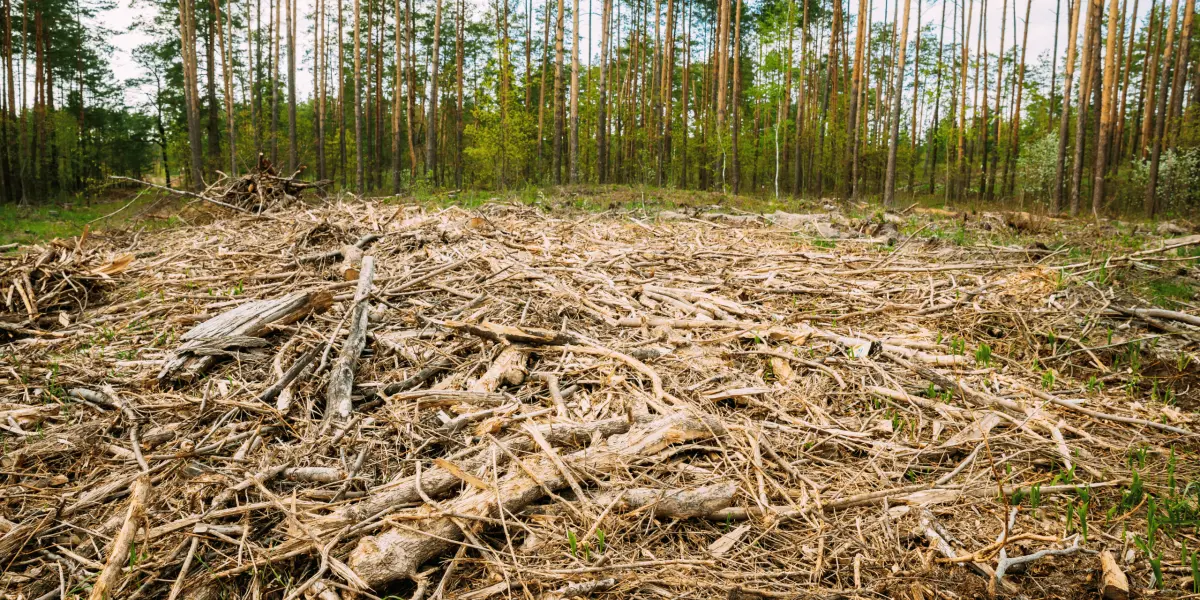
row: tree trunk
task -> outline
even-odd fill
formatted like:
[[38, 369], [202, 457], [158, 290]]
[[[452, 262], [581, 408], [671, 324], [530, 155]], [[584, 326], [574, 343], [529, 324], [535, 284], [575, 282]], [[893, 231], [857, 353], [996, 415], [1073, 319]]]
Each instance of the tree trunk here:
[[1187, 72], [1190, 61], [1190, 35], [1192, 28], [1194, 12], [1194, 0], [1185, 0], [1184, 17], [1180, 34], [1180, 41], [1177, 61], [1174, 73], [1168, 120], [1170, 124], [1170, 131], [1167, 144], [1169, 148], [1173, 148], [1180, 132], [1182, 107]]
[[[1161, 76], [1161, 88], [1158, 93], [1156, 113], [1151, 153], [1151, 160], [1148, 183], [1146, 188], [1144, 204], [1144, 210], [1148, 218], [1155, 218], [1158, 208], [1156, 198], [1157, 184], [1159, 172], [1163, 137], [1166, 124], [1166, 109], [1170, 82], [1168, 66], [1171, 62], [1178, 6], [1178, 0], [1172, 0], [1170, 18], [1166, 36], [1165, 49], [1163, 55], [1163, 66]], [[1193, 0], [1186, 0], [1190, 5]]]
[[[203, 187], [202, 137], [199, 110], [196, 46], [195, 12], [192, 0], [180, 0], [180, 21], [182, 54], [184, 69], [184, 86], [189, 142], [190, 168], [190, 186], [195, 191], [200, 191]], [[23, 49], [22, 56], [26, 54]]]
[[1133, 53], [1135, 46], [1138, 16], [1138, 0], [1134, 0], [1129, 29], [1129, 38], [1128, 51], [1124, 61], [1125, 65], [1121, 87], [1121, 95], [1118, 108], [1113, 151], [1118, 160], [1123, 155], [1125, 146], [1125, 129], [1128, 118], [1126, 110], [1127, 106], [1128, 90], [1130, 75], [1133, 70]]
[[739, 103], [741, 92], [740, 50], [741, 32], [740, 28], [742, 7], [742, 0], [737, 0], [734, 19], [735, 23], [732, 53], [733, 66], [732, 71], [733, 78], [731, 107], [733, 114], [731, 154], [732, 170], [731, 181], [733, 195], [738, 194], [739, 190], [740, 169], [739, 158], [739, 142], [740, 110]]
[[226, 13], [223, 17], [218, 0], [212, 0], [212, 7], [216, 24], [216, 34], [219, 50], [221, 54], [221, 66], [223, 77], [223, 89], [225, 109], [227, 120], [227, 129], [229, 148], [229, 176], [236, 176], [237, 172], [236, 159], [235, 125], [232, 71], [232, 48], [227, 48], [223, 31], [228, 23], [230, 30], [230, 36], [229, 45], [232, 46], [232, 17]]
[[728, 59], [730, 7], [730, 0], [717, 0], [719, 8], [717, 43], [714, 50], [717, 64], [717, 73], [714, 85], [716, 93], [716, 128], [720, 150], [719, 157], [713, 167], [714, 173], [720, 171], [723, 185], [724, 179], [724, 159], [725, 155], [724, 144], [722, 140], [726, 119], [726, 91], [728, 79]]
[[395, 66], [391, 123], [391, 145], [392, 159], [391, 170], [393, 195], [398, 195], [400, 191], [401, 149], [400, 138], [400, 124], [402, 89], [403, 73], [403, 62], [401, 58], [403, 54], [403, 37], [402, 33], [403, 17], [400, 6], [400, 0], [394, 0], [395, 34]]
[[455, 133], [456, 141], [455, 186], [461, 189], [463, 185], [463, 160], [464, 156], [463, 147], [464, 121], [464, 52], [465, 0], [459, 0], [459, 11], [456, 30], [456, 129]]
[[1093, 173], [1094, 181], [1092, 199], [1092, 210], [1094, 218], [1098, 218], [1098, 213], [1104, 198], [1107, 148], [1112, 129], [1112, 113], [1110, 109], [1115, 97], [1115, 58], [1119, 48], [1118, 27], [1121, 20], [1119, 13], [1118, 0], [1110, 0], [1108, 30], [1103, 78], [1103, 88], [1101, 106], [1099, 107], [1101, 122], [1097, 142], [1097, 149]]
[[869, 12], [867, 5], [867, 0], [859, 0], [856, 29], [854, 67], [849, 100], [849, 108], [847, 120], [847, 133], [850, 168], [849, 195], [851, 199], [857, 199], [859, 192], [859, 149], [862, 143], [859, 139], [858, 117], [864, 66], [864, 48]]
[[554, 107], [554, 127], [553, 154], [552, 161], [553, 181], [557, 186], [562, 184], [563, 141], [565, 125], [564, 105], [563, 101], [564, 25], [565, 0], [558, 0], [557, 13], [555, 29], [555, 65], [554, 88], [552, 100]]
[[1081, 68], [1081, 82], [1079, 93], [1076, 124], [1074, 156], [1072, 164], [1073, 172], [1069, 212], [1073, 216], [1077, 214], [1080, 202], [1086, 133], [1088, 108], [1088, 96], [1092, 91], [1092, 80], [1097, 51], [1095, 45], [1099, 30], [1099, 22], [1100, 0], [1089, 0], [1089, 5]]
[[1025, 73], [1026, 53], [1028, 41], [1029, 22], [1032, 0], [1028, 0], [1025, 15], [1025, 23], [1022, 36], [1021, 52], [1016, 85], [1016, 97], [1010, 136], [1010, 150], [1006, 158], [1004, 170], [1004, 194], [1010, 197], [1014, 194], [1015, 182], [1015, 170], [1011, 166], [1019, 159], [1020, 142], [1021, 114]]
[[900, 37], [896, 65], [897, 69], [895, 81], [896, 85], [896, 91], [893, 95], [892, 117], [889, 122], [890, 126], [887, 169], [883, 202], [885, 206], [892, 206], [895, 202], [894, 198], [898, 139], [902, 94], [905, 60], [908, 32], [909, 15], [911, 0], [904, 0], [903, 18], [897, 24], [900, 30]]
[[363, 122], [363, 103], [361, 81], [361, 46], [360, 23], [360, 0], [354, 0], [354, 25], [353, 34], [354, 50], [353, 65], [354, 73], [353, 78], [354, 96], [356, 161], [355, 192], [361, 195], [365, 192], [364, 185]]
[[[609, 59], [608, 55], [612, 0], [603, 0], [601, 19], [601, 33], [597, 117], [597, 181], [602, 184], [607, 182], [608, 162], [608, 115], [607, 111], [608, 99], [608, 81]], [[686, 91], [686, 73], [684, 87]]]
[[432, 177], [436, 169], [437, 131], [438, 71], [440, 52], [440, 35], [442, 4], [442, 0], [434, 0], [435, 8], [432, 38], [432, 44], [428, 69], [427, 92], [426, 140], [425, 155], [426, 153], [425, 170], [426, 174]]
[[579, 46], [581, 37], [579, 33], [579, 0], [573, 0], [572, 19], [572, 63], [570, 101], [569, 177], [570, 184], [578, 184], [580, 179], [578, 149], [579, 141]]

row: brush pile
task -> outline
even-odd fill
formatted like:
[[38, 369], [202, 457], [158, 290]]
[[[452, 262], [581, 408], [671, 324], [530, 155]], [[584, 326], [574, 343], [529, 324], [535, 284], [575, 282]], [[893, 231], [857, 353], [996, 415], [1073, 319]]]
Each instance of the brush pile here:
[[257, 167], [250, 172], [239, 177], [224, 176], [209, 186], [201, 195], [205, 200], [215, 200], [217, 204], [240, 209], [248, 212], [257, 213], [297, 207], [302, 204], [301, 195], [305, 189], [321, 189], [331, 184], [332, 180], [308, 181], [300, 180], [299, 176], [303, 173], [304, 167], [287, 177], [280, 176], [276, 167], [260, 152]]
[[83, 313], [101, 300], [105, 290], [113, 287], [114, 277], [126, 270], [134, 260], [134, 254], [98, 248], [88, 242], [86, 232], [78, 238], [67, 241], [55, 240], [45, 245], [27, 248], [21, 253], [0, 255], [0, 342], [39, 333], [44, 328], [70, 324], [72, 314]]
[[[1067, 249], [945, 241], [918, 218], [899, 236], [850, 218], [836, 221], [871, 236], [831, 241], [755, 220], [656, 219], [643, 213], [577, 214], [495, 203], [469, 213], [339, 199], [288, 216], [235, 215], [209, 224], [104, 240], [108, 254], [155, 253], [128, 265], [103, 303], [73, 306], [64, 323], [7, 343], [0, 362], [0, 598], [270, 598], [634, 598], [969, 597], [979, 595], [1076, 598], [1102, 587], [1191, 589], [1190, 544], [1200, 512], [1197, 496], [1197, 325], [1194, 314], [1149, 307], [1112, 284], [1111, 273], [1126, 266], [1196, 272], [1195, 260], [1179, 258], [1200, 236], [1161, 241], [1105, 258], [1069, 257]], [[246, 208], [249, 190], [224, 200]]]

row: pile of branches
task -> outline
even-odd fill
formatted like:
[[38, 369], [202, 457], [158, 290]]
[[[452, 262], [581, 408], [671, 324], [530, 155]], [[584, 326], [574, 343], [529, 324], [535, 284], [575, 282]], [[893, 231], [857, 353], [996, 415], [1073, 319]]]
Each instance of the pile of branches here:
[[303, 166], [289, 176], [280, 176], [276, 168], [263, 153], [259, 153], [258, 163], [252, 171], [239, 177], [223, 176], [205, 190], [202, 195], [207, 199], [217, 200], [222, 204], [256, 213], [295, 206], [304, 190], [311, 189], [321, 190], [332, 183], [332, 180], [304, 181], [297, 178], [305, 171]]
[[[1098, 269], [1133, 263], [1196, 269], [1169, 252], [1200, 242], [1195, 236], [1100, 260], [1067, 260], [1064, 252], [891, 233], [832, 242], [761, 222], [636, 215], [554, 215], [522, 206], [490, 205], [473, 212], [341, 201], [296, 214], [293, 221], [240, 217], [143, 236], [136, 243], [163, 258], [130, 266], [107, 306], [82, 309], [63, 336], [20, 339], [0, 352], [0, 597], [9, 598], [409, 598], [572, 597], [671, 598], [912, 597], [1000, 595], [1079, 597], [1102, 581], [1116, 589], [1192, 585], [1176, 540], [1192, 536], [1200, 505], [1184, 489], [1198, 479], [1195, 364], [1199, 331], [1187, 313], [1148, 309], [1092, 276]], [[866, 224], [839, 217], [847, 230], [866, 230]], [[1151, 528], [1148, 543], [1123, 536]]]
[[81, 236], [67, 240], [57, 239], [45, 244], [20, 248], [14, 246], [15, 252], [0, 255], [0, 342], [31, 335], [43, 335], [47, 331], [69, 325], [73, 315], [81, 314], [101, 301], [104, 291], [114, 286], [113, 278], [124, 271], [134, 262], [134, 254], [99, 246], [85, 231]]
[[110, 176], [111, 179], [135, 183], [175, 195], [202, 201], [239, 212], [256, 214], [295, 207], [301, 203], [300, 197], [305, 190], [314, 189], [323, 194], [326, 186], [333, 184], [332, 180], [305, 181], [298, 178], [306, 170], [303, 165], [289, 176], [281, 176], [274, 165], [260, 152], [256, 166], [249, 173], [239, 176], [231, 176], [218, 171], [219, 178], [199, 193], [162, 186], [144, 181], [121, 176]]

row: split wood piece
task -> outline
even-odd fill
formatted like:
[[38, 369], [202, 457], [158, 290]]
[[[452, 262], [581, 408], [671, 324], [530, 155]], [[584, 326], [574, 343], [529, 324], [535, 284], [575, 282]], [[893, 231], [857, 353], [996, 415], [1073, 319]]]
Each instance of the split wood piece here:
[[527, 371], [526, 365], [528, 360], [527, 349], [514, 346], [507, 346], [502, 349], [486, 372], [476, 381], [470, 385], [469, 391], [489, 393], [494, 392], [499, 388], [501, 384], [518, 385], [524, 381]]
[[439, 324], [445, 327], [456, 331], [468, 333], [493, 342], [502, 343], [532, 345], [552, 345], [585, 344], [589, 343], [581, 336], [568, 332], [529, 327], [515, 327], [484, 321], [480, 323], [471, 323], [449, 320]]
[[166, 359], [157, 377], [160, 382], [191, 382], [216, 363], [219, 357], [210, 353], [212, 349], [223, 350], [240, 343], [245, 344], [245, 338], [257, 338], [265, 334], [272, 325], [287, 325], [300, 319], [315, 311], [324, 311], [331, 305], [332, 297], [327, 291], [299, 292], [275, 299], [248, 302], [208, 320], [193, 328], [179, 338], [184, 343]]
[[1100, 562], [1102, 574], [1102, 583], [1101, 587], [1102, 597], [1106, 600], [1128, 600], [1130, 593], [1128, 579], [1117, 562], [1111, 551], [1106, 550], [1100, 553]]
[[[456, 545], [464, 534], [451, 516], [439, 516], [413, 522], [413, 526], [396, 527], [378, 535], [363, 537], [349, 555], [348, 565], [372, 586], [380, 586], [402, 578], [416, 580], [418, 567]], [[713, 419], [703, 419], [680, 413], [675, 413], [652, 422], [635, 426], [628, 433], [615, 435], [602, 444], [563, 457], [566, 463], [576, 465], [597, 474], [609, 473], [626, 468], [631, 463], [654, 455], [675, 444], [704, 439], [723, 434], [725, 428]], [[498, 482], [497, 489], [490, 491], [470, 489], [445, 505], [447, 513], [469, 517], [498, 518], [501, 512], [515, 512], [542, 498], [547, 490], [554, 491], [565, 487], [569, 484], [549, 457], [538, 455], [524, 461], [522, 469], [510, 469]]]
[[89, 596], [89, 600], [105, 600], [111, 597], [123, 567], [129, 560], [130, 550], [139, 526], [143, 520], [146, 512], [146, 505], [149, 499], [151, 483], [148, 475], [144, 474], [135, 480], [131, 488], [129, 508], [122, 526], [112, 543], [109, 555], [103, 569], [97, 577]]
[[707, 485], [693, 488], [660, 489], [652, 488], [637, 488], [608, 492], [593, 496], [593, 501], [599, 506], [607, 506], [615, 502], [614, 510], [626, 512], [647, 510], [653, 517], [682, 519], [703, 517], [731, 506], [738, 487], [736, 483], [730, 482]]
[[342, 277], [342, 281], [355, 281], [359, 279], [359, 275], [361, 271], [364, 256], [363, 250], [354, 245], [344, 246], [342, 251], [343, 257], [343, 262], [339, 265], [338, 270]]
[[416, 401], [418, 408], [449, 406], [456, 404], [468, 404], [489, 407], [498, 407], [507, 403], [511, 400], [503, 394], [481, 391], [445, 390], [415, 390], [406, 392], [400, 392], [386, 397], [387, 402], [407, 402]]
[[[307, 255], [299, 258], [298, 261], [302, 263], [322, 262], [328, 260], [335, 260], [344, 258], [345, 247], [339, 249], [330, 251]], [[367, 246], [383, 237], [379, 234], [373, 233], [360, 237], [352, 246], [359, 250], [365, 250]]]
[[349, 419], [352, 408], [351, 395], [357, 363], [360, 355], [365, 346], [369, 307], [366, 300], [370, 292], [374, 277], [375, 265], [373, 256], [363, 257], [362, 269], [350, 308], [349, 330], [330, 373], [327, 387], [325, 420], [328, 422], [336, 417], [341, 423]]

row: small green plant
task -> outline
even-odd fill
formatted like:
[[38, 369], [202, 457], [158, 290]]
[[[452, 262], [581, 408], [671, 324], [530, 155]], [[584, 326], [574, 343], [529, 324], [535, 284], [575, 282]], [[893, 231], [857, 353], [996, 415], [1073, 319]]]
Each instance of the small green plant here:
[[1053, 370], [1046, 370], [1042, 376], [1042, 386], [1045, 390], [1049, 391], [1053, 389], [1055, 381], [1055, 376]]
[[1030, 506], [1031, 508], [1036, 510], [1040, 507], [1041, 499], [1041, 484], [1036, 484], [1031, 486], [1029, 494]]
[[1103, 382], [1093, 375], [1089, 379], [1086, 385], [1086, 388], [1089, 393], [1094, 393], [1102, 390], [1104, 386]]
[[957, 355], [965, 355], [966, 342], [961, 338], [956, 337], [951, 341], [950, 345], [951, 353]]
[[990, 366], [992, 359], [992, 352], [990, 346], [986, 344], [982, 344], [976, 349], [975, 356], [976, 362], [983, 366]]
[[598, 529], [596, 533], [597, 541], [597, 549], [600, 554], [604, 553], [606, 546], [606, 535], [603, 529]]
[[578, 550], [578, 541], [576, 535], [573, 530], [568, 530], [567, 534], [570, 552], [571, 556], [577, 556]]

